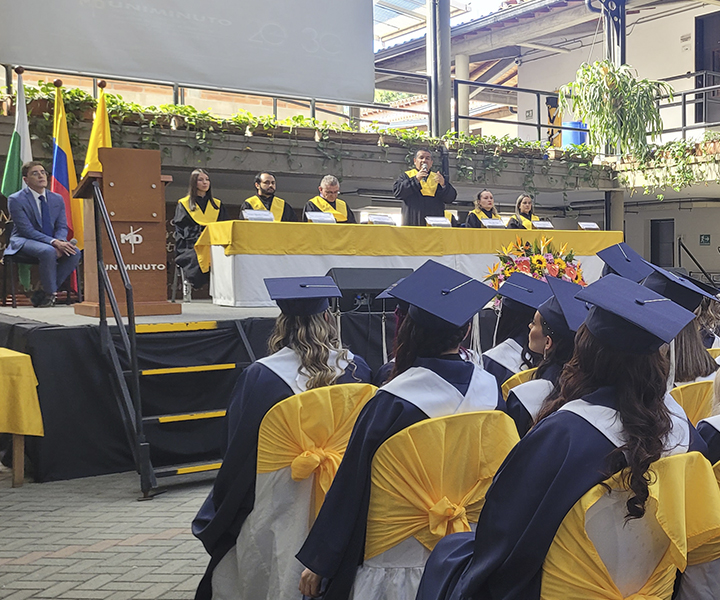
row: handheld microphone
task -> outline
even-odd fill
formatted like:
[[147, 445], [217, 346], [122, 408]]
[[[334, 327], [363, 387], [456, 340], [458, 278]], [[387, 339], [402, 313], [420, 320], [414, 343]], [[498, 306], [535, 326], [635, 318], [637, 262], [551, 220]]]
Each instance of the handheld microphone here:
[[72, 238], [72, 239], [68, 241], [74, 246], [77, 246], [78, 242], [76, 238]]

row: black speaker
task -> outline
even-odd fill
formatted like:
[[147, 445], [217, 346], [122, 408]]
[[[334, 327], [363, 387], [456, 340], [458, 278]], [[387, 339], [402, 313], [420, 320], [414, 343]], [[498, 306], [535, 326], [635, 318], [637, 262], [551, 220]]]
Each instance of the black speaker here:
[[[326, 275], [331, 276], [343, 295], [340, 301], [340, 312], [346, 312], [356, 310], [378, 312], [383, 310], [383, 301], [374, 299], [378, 294], [399, 280], [411, 274], [414, 269], [406, 268], [333, 268]], [[393, 300], [384, 300], [385, 310], [393, 311], [398, 301]]]

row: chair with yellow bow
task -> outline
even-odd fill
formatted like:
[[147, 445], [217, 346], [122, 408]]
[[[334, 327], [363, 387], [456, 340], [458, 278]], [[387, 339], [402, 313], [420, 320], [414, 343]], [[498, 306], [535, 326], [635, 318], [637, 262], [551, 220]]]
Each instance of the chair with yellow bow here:
[[303, 567], [294, 556], [303, 543], [337, 471], [356, 420], [363, 407], [374, 395], [376, 388], [368, 384], [345, 384], [314, 389], [295, 395], [280, 402], [266, 413], [259, 430], [254, 508], [243, 525], [234, 548], [221, 562], [213, 577], [213, 599], [236, 598], [241, 589], [244, 598], [257, 600], [299, 597], [297, 586]]
[[476, 523], [492, 478], [509, 452], [519, 440], [514, 421], [501, 411], [484, 411], [455, 415], [422, 421], [394, 435], [379, 448], [373, 460], [364, 562], [357, 572], [352, 597], [356, 600], [375, 598], [391, 598], [395, 600], [414, 600], [426, 561], [435, 545], [444, 536], [454, 532], [471, 531], [471, 523]]
[[712, 358], [717, 360], [720, 355], [720, 348], [708, 348], [707, 350], [709, 354], [710, 354]]
[[538, 368], [532, 368], [526, 370], [520, 371], [510, 377], [502, 384], [501, 389], [504, 401], [505, 399], [506, 401], [510, 391], [514, 388], [532, 379]]
[[626, 520], [626, 503], [631, 494], [622, 487], [619, 474], [605, 482], [592, 488], [570, 509], [559, 528], [544, 561], [541, 600], [670, 600], [678, 570], [685, 571], [690, 555], [720, 535], [720, 492], [709, 462], [699, 453], [691, 452], [662, 458], [650, 467], [653, 473], [643, 518]]
[[684, 410], [688, 418], [695, 427], [701, 419], [708, 418], [712, 414], [713, 392], [714, 380], [704, 380], [683, 385], [674, 388], [669, 392], [672, 396]]

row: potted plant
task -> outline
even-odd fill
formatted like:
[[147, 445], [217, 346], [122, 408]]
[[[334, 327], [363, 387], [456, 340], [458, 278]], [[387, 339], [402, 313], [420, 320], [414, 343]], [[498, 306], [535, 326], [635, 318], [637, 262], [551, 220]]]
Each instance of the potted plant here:
[[657, 99], [665, 96], [672, 100], [673, 88], [665, 82], [638, 78], [634, 69], [628, 65], [614, 66], [610, 61], [597, 61], [591, 64], [585, 63], [577, 71], [575, 81], [561, 87], [559, 93], [559, 110], [564, 112], [571, 109], [576, 119], [581, 120], [588, 125], [589, 145], [598, 152], [602, 152], [606, 145], [613, 147], [618, 155], [631, 154], [638, 158], [644, 158], [649, 150], [648, 135], [653, 139], [658, 138], [663, 128]]

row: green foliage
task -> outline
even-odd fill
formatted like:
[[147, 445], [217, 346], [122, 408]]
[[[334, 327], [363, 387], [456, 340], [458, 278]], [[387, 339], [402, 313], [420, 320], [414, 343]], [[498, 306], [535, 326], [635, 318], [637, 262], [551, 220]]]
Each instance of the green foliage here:
[[417, 94], [411, 94], [411, 93], [395, 91], [385, 90], [381, 90], [375, 89], [374, 101], [377, 103], [389, 103], [414, 97]]
[[657, 101], [662, 95], [672, 98], [673, 88], [665, 82], [638, 78], [634, 69], [627, 65], [616, 67], [608, 61], [597, 61], [591, 64], [585, 63], [577, 71], [575, 81], [561, 87], [559, 97], [559, 110], [564, 112], [571, 108], [575, 118], [588, 124], [589, 144], [598, 153], [607, 145], [614, 147], [620, 155], [630, 154], [638, 158], [644, 158], [649, 151], [648, 134], [654, 140], [659, 136], [663, 128]]

